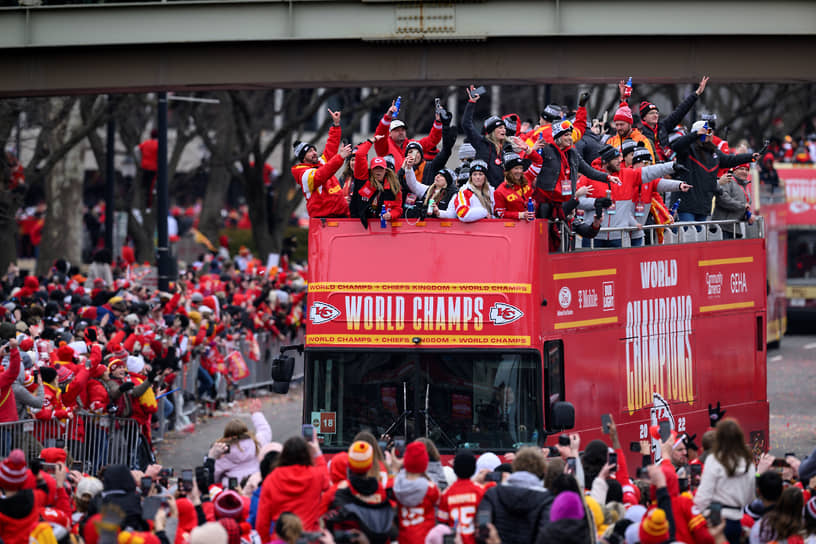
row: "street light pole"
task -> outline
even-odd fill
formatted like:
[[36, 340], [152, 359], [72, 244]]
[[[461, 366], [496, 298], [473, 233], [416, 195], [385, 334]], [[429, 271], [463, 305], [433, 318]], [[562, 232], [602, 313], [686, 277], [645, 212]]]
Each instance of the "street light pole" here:
[[157, 242], [158, 288], [162, 291], [169, 291], [171, 268], [169, 249], [168, 222], [168, 205], [167, 122], [167, 92], [159, 92], [158, 97], [158, 162], [156, 192], [156, 208]]

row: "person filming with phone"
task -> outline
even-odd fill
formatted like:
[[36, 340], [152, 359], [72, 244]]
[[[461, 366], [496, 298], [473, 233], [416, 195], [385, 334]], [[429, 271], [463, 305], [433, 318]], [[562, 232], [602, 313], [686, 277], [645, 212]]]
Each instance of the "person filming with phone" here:
[[[712, 220], [726, 220], [747, 221], [750, 225], [755, 221], [750, 212], [750, 165], [746, 163], [732, 169], [718, 179], [718, 185], [721, 192], [716, 196], [714, 210]], [[735, 223], [721, 224], [724, 239], [732, 239], [742, 237]]]
[[226, 424], [223, 436], [214, 443], [209, 452], [208, 457], [215, 460], [214, 469], [214, 482], [226, 484], [229, 478], [237, 478], [239, 482], [244, 478], [261, 471], [258, 456], [260, 449], [271, 441], [271, 430], [269, 424], [261, 410], [261, 403], [259, 399], [254, 399], [251, 403], [249, 408], [255, 432], [251, 432], [244, 421], [240, 419], [233, 419]]

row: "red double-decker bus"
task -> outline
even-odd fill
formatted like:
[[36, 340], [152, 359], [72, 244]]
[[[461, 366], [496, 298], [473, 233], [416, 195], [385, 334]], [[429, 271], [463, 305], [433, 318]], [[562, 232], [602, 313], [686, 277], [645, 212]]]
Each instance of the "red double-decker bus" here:
[[548, 253], [547, 223], [487, 220], [471, 224], [442, 220], [394, 221], [385, 229], [373, 221], [367, 230], [356, 220], [331, 219], [310, 221], [308, 316], [305, 350], [304, 421], [316, 424], [327, 452], [345, 449], [360, 429], [408, 437], [430, 436], [444, 454], [461, 447], [499, 452], [530, 443], [545, 444], [545, 438], [569, 423], [569, 404], [574, 407], [574, 429], [587, 441], [600, 436], [601, 414], [613, 413], [623, 442], [648, 438], [650, 425], [667, 418], [676, 430], [701, 433], [708, 428], [708, 404], [718, 402], [744, 425], [756, 447], [766, 448], [769, 421], [766, 388], [766, 291], [765, 240], [761, 238], [560, 253]]

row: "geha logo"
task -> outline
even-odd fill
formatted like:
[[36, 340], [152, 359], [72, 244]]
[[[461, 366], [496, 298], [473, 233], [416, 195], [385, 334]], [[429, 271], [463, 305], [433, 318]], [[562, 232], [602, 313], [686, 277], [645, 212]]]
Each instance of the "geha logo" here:
[[505, 303], [497, 302], [489, 309], [489, 319], [496, 325], [503, 325], [512, 323], [523, 317], [524, 313], [516, 307]]
[[340, 315], [340, 311], [332, 305], [323, 302], [317, 301], [311, 306], [309, 315], [310, 319], [313, 324], [321, 324], [326, 323], [336, 318]]

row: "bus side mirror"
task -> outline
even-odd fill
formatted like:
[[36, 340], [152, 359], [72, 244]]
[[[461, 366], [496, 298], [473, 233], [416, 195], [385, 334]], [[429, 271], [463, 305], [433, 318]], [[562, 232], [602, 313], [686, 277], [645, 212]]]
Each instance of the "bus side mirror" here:
[[272, 388], [275, 393], [284, 394], [288, 393], [289, 387], [294, 371], [295, 360], [294, 357], [277, 357], [272, 362], [270, 376], [274, 382]]
[[574, 428], [575, 424], [575, 408], [570, 402], [560, 401], [554, 403], [551, 410], [551, 418], [550, 427], [552, 431], [562, 431]]

